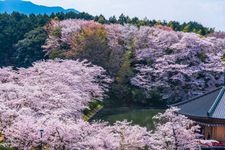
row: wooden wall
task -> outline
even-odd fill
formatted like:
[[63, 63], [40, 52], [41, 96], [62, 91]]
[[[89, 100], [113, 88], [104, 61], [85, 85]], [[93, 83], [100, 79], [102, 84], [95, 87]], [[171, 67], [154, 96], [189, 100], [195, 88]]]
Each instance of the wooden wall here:
[[203, 127], [203, 128], [202, 132], [206, 140], [207, 139], [213, 139], [219, 141], [225, 141], [225, 126], [216, 126], [214, 127], [207, 126]]

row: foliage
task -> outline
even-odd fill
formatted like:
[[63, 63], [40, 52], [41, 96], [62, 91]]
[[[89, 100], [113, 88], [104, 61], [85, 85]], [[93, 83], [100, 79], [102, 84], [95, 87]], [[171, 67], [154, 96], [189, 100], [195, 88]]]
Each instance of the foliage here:
[[42, 26], [49, 20], [48, 16], [44, 15], [34, 16], [36, 15], [29, 15], [29, 16], [17, 13], [14, 13], [10, 14], [0, 14], [0, 31], [1, 29], [0, 36], [0, 66], [2, 66], [13, 65], [15, 61], [14, 61], [13, 57], [16, 51], [14, 46], [18, 41], [23, 39], [25, 36], [25, 34], [34, 29], [38, 27]]
[[[1, 106], [0, 116], [1, 124], [0, 129], [6, 138], [5, 145], [22, 149], [28, 149], [37, 148], [41, 146], [50, 149], [91, 149], [95, 150], [104, 149], [108, 150], [125, 149], [133, 150], [140, 149], [149, 149], [160, 150], [166, 146], [170, 148], [184, 149], [188, 148], [193, 149], [197, 146], [196, 140], [197, 136], [195, 133], [199, 127], [193, 126], [193, 122], [181, 115], [177, 114], [178, 110], [174, 108], [168, 110], [163, 114], [156, 116], [158, 120], [156, 124], [156, 131], [153, 133], [145, 128], [137, 125], [133, 125], [127, 121], [117, 122], [112, 125], [102, 122], [96, 122], [90, 123], [80, 120], [81, 116], [81, 110], [87, 107], [92, 98], [101, 98], [106, 87], [102, 81], [109, 82], [109, 79], [99, 80], [100, 76], [104, 77], [104, 71], [99, 67], [76, 61], [53, 61], [41, 62], [34, 64], [34, 67], [26, 69], [22, 68], [16, 71], [6, 68], [1, 69], [1, 85], [0, 89], [1, 95]], [[94, 74], [96, 76], [89, 76]], [[66, 77], [61, 74], [67, 75]]]
[[131, 104], [133, 99], [132, 100], [131, 94], [132, 96], [132, 88], [130, 84], [130, 79], [133, 75], [133, 69], [131, 66], [131, 56], [132, 52], [131, 50], [127, 50], [124, 55], [121, 61], [121, 65], [116, 75], [115, 76], [115, 80], [113, 84], [112, 82], [111, 90], [108, 94], [111, 101], [111, 106], [112, 104], [113, 103], [118, 105], [119, 103], [120, 105], [127, 104], [127, 105]]
[[223, 39], [225, 38], [225, 32], [220, 31], [216, 31], [211, 33], [210, 32], [209, 36]]
[[1, 85], [0, 89], [1, 101], [1, 110], [0, 114], [1, 126], [0, 125], [1, 132], [6, 136], [6, 144], [21, 149], [29, 149], [42, 145], [51, 149], [109, 149], [132, 149], [141, 148], [146, 145], [147, 139], [150, 138], [146, 129], [138, 126], [131, 126], [130, 123], [124, 122], [119, 122], [112, 126], [108, 126], [104, 123], [94, 123], [90, 124], [81, 120], [81, 112], [84, 108], [88, 107], [88, 103], [93, 99], [101, 99], [105, 90], [107, 89], [106, 85], [110, 80], [103, 75], [104, 71], [102, 68], [88, 64], [84, 62], [56, 60], [54, 61], [41, 62], [35, 63], [33, 67], [25, 69], [13, 70], [9, 68], [5, 68], [1, 69]]
[[[103, 149], [129, 149], [133, 150], [140, 149], [161, 149], [165, 144], [162, 142], [168, 142], [163, 140], [159, 141], [158, 139], [163, 139], [164, 134], [168, 135], [173, 140], [170, 146], [179, 146], [180, 149], [188, 147], [196, 147], [195, 136], [194, 130], [198, 128], [194, 126], [189, 129], [192, 124], [192, 122], [182, 115], [175, 115], [176, 109], [167, 110], [165, 114], [161, 114], [157, 117], [159, 121], [156, 126], [157, 130], [153, 134], [145, 128], [136, 125], [132, 125], [126, 121], [118, 122], [111, 126], [106, 123], [90, 123], [80, 120], [82, 117], [82, 110], [88, 107], [89, 103], [94, 99], [102, 99], [105, 90], [107, 90], [107, 85], [110, 81], [104, 74], [104, 69], [84, 62], [56, 60], [36, 63], [31, 68], [14, 70], [10, 68], [2, 68], [0, 76], [1, 86], [0, 85], [1, 105], [0, 118], [1, 124], [0, 129], [6, 138], [6, 142], [9, 146], [21, 149], [30, 149], [42, 145], [51, 149]], [[179, 132], [183, 134], [174, 134]]]
[[[57, 132], [58, 127], [62, 127], [67, 128], [67, 125], [73, 124], [78, 120], [82, 118], [82, 111], [87, 108], [89, 103], [94, 99], [102, 100], [104, 93], [107, 89], [107, 84], [111, 81], [104, 75], [105, 71], [100, 67], [91, 65], [90, 63], [68, 60], [50, 60], [52, 61], [38, 62], [28, 69], [21, 68], [17, 70], [13, 70], [10, 68], [2, 68], [0, 72], [0, 98], [1, 102], [0, 121], [1, 122], [0, 131], [6, 136], [6, 141], [13, 145], [11, 146], [28, 148], [31, 146], [36, 146], [40, 144], [40, 138], [38, 130], [46, 129], [48, 136], [58, 133]], [[46, 137], [47, 142], [51, 142], [50, 137]], [[51, 130], [46, 128], [52, 128]]]
[[[91, 100], [96, 99], [102, 100], [103, 93], [106, 89], [106, 84], [109, 80], [103, 75], [104, 71], [101, 67], [92, 66], [84, 61], [83, 62], [64, 60], [57, 60], [53, 61], [41, 62], [35, 63], [33, 67], [26, 69], [22, 68], [16, 71], [9, 68], [1, 69], [1, 88], [0, 93], [2, 104], [5, 109], [11, 109], [12, 112], [15, 109], [19, 111], [18, 113], [30, 112], [35, 111], [37, 115], [46, 116], [50, 115], [47, 110], [50, 109], [52, 113], [57, 113], [58, 118], [65, 117], [81, 118], [81, 111], [87, 107], [87, 105]], [[26, 108], [22, 108], [25, 104]]]
[[199, 52], [198, 54], [197, 52], [197, 56], [202, 62], [206, 61], [207, 57], [207, 55], [203, 52]]
[[15, 46], [16, 50], [15, 55], [15, 61], [16, 66], [23, 67], [31, 66], [32, 63], [38, 60], [44, 59], [45, 58], [45, 54], [42, 48], [41, 47], [45, 42], [45, 41], [47, 38], [47, 34], [43, 28], [37, 28], [25, 34], [25, 38], [22, 40], [18, 41], [18, 42]]
[[13, 148], [7, 148], [3, 146], [0, 146], [0, 150], [16, 150]]
[[[28, 112], [29, 107], [23, 106], [23, 113], [19, 112], [14, 112], [9, 109], [0, 109], [6, 113], [1, 113], [1, 119], [6, 115], [11, 117], [14, 121], [7, 122], [3, 128], [3, 132], [6, 137], [6, 144], [21, 149], [26, 149], [37, 148], [41, 146], [50, 149], [57, 149], [61, 150], [66, 149], [90, 149], [97, 150], [104, 149], [108, 150], [125, 149], [133, 150], [140, 149], [159, 150], [167, 148], [168, 149], [194, 149], [197, 145], [197, 134], [194, 132], [198, 131], [198, 126], [194, 126], [192, 121], [181, 115], [177, 114], [178, 110], [174, 108], [167, 110], [164, 114], [160, 114], [155, 117], [158, 121], [156, 123], [156, 131], [153, 133], [145, 128], [137, 125], [133, 125], [126, 121], [119, 122], [119, 121], [112, 125], [102, 122], [103, 123], [97, 122], [89, 123], [78, 119], [74, 120], [68, 116], [61, 119], [59, 119], [56, 111], [52, 111], [48, 116], [42, 114], [37, 115], [35, 111]], [[37, 105], [33, 105], [32, 109], [38, 109]], [[54, 102], [50, 102], [49, 104], [54, 104]], [[68, 100], [67, 104], [71, 104]]]
[[[146, 18], [141, 20], [136, 17], [130, 18], [122, 14], [118, 19], [114, 16], [108, 20], [102, 15], [94, 17], [86, 13], [58, 13], [49, 15], [25, 15], [17, 13], [5, 14], [0, 14], [0, 28], [2, 32], [0, 34], [0, 66], [6, 66], [27, 67], [31, 65], [34, 61], [48, 58], [77, 59], [81, 60], [86, 59], [96, 65], [103, 67], [111, 77], [115, 79], [113, 85], [109, 94], [112, 101], [125, 105], [134, 104], [146, 104], [150, 105], [154, 103], [148, 94], [152, 91], [144, 87], [134, 83], [131, 79], [135, 74], [138, 75], [139, 69], [134, 70], [134, 66], [145, 65], [155, 69], [156, 58], [166, 54], [173, 58], [179, 50], [170, 47], [183, 38], [183, 33], [177, 32], [173, 32], [172, 29], [179, 31], [184, 31], [184, 27], [187, 32], [196, 32], [205, 36], [214, 31], [195, 22], [181, 24], [177, 22], [151, 21]], [[159, 94], [162, 92], [162, 98], [171, 100], [175, 97], [175, 101], [187, 98], [184, 93], [185, 97], [179, 96], [180, 94], [178, 86], [172, 87], [169, 85], [171, 89], [175, 89], [172, 95], [168, 96], [168, 88], [163, 88], [156, 84], [151, 83]], [[208, 64], [211, 54], [205, 52], [204, 44], [199, 46], [198, 50], [195, 46], [194, 51], [200, 51], [196, 54], [200, 60]], [[154, 52], [148, 53], [152, 57], [143, 56], [147, 58], [141, 59], [137, 58], [136, 51], [147, 51], [149, 48], [149, 52], [153, 49]], [[198, 86], [195, 92], [185, 90], [189, 97], [200, 94]], [[210, 34], [211, 37], [206, 40], [210, 41], [219, 34]], [[223, 40], [221, 37], [220, 40], [214, 43], [216, 46], [222, 44]], [[176, 64], [181, 64], [184, 62], [180, 59], [176, 59]], [[43, 31], [43, 25], [48, 34], [48, 38], [46, 39], [45, 31]], [[190, 66], [194, 66], [196, 62], [190, 60]], [[178, 85], [178, 81], [171, 81], [173, 85]], [[124, 57], [129, 53], [130, 56], [124, 61]], [[192, 57], [196, 58], [194, 54], [187, 57], [190, 58]], [[113, 97], [117, 93], [122, 96]], [[205, 86], [211, 87], [211, 82]], [[199, 37], [201, 41], [206, 37]], [[99, 22], [89, 21], [84, 20], [95, 20]], [[48, 42], [42, 47], [44, 41]], [[214, 85], [220, 85], [220, 81]], [[74, 19], [84, 19], [82, 20], [72, 20]], [[191, 87], [190, 84], [185, 87]], [[158, 82], [153, 79], [154, 83]], [[215, 61], [213, 57], [211, 61]], [[133, 93], [138, 90], [140, 92]], [[205, 91], [209, 90], [206, 87]], [[46, 51], [42, 52], [43, 49]]]
[[126, 121], [118, 122], [111, 126], [107, 125], [107, 123], [90, 123], [80, 120], [76, 121], [75, 123], [71, 122], [64, 123], [60, 121], [49, 120], [44, 128], [43, 137], [44, 138], [40, 138], [40, 134], [37, 129], [39, 124], [33, 125], [24, 120], [23, 124], [15, 123], [6, 134], [11, 136], [12, 145], [20, 149], [29, 149], [33, 148], [38, 147], [42, 144], [42, 146], [52, 150], [55, 149], [61, 150], [66, 149], [89, 149], [98, 150], [102, 149], [107, 150], [126, 149], [133, 150], [139, 149], [143, 149], [149, 145], [152, 144], [152, 139], [150, 134], [145, 127], [143, 128], [137, 125], [132, 125]]
[[88, 107], [89, 108], [84, 109], [83, 112], [83, 118], [82, 116], [83, 120], [88, 121], [91, 119], [92, 119], [93, 116], [104, 107], [104, 105], [102, 101], [92, 101], [94, 102], [89, 102]]
[[[152, 96], [151, 92], [154, 91], [159, 92], [163, 99], [170, 103], [192, 98], [192, 97], [200, 95], [223, 84], [223, 72], [224, 66], [222, 61], [223, 55], [225, 52], [225, 40], [220, 38], [208, 37], [202, 38], [201, 36], [191, 33], [176, 32], [164, 30], [141, 28], [142, 32], [149, 33], [146, 38], [143, 34], [140, 38], [140, 41], [146, 41], [145, 44], [147, 43], [147, 48], [136, 49], [136, 70], [137, 74], [131, 79], [131, 83], [136, 86], [145, 89], [147, 92], [147, 98]], [[154, 62], [149, 64], [149, 61]]]
[[[27, 60], [21, 60], [22, 62], [14, 61], [16, 50], [14, 46], [19, 40], [23, 40], [25, 38], [25, 34], [35, 29], [35, 28], [42, 27], [52, 19], [56, 18], [60, 20], [71, 19], [95, 20], [103, 24], [107, 24], [111, 23], [116, 24], [132, 24], [138, 26], [138, 27], [143, 26], [152, 26], [159, 25], [168, 26], [177, 31], [181, 31], [194, 32], [202, 35], [206, 35], [213, 32], [214, 30], [203, 26], [195, 22], [183, 23], [183, 24], [173, 21], [167, 23], [153, 20], [149, 20], [146, 18], [142, 20], [136, 17], [130, 18], [122, 14], [118, 19], [114, 16], [109, 18], [109, 20], [105, 19], [104, 15], [97, 16], [95, 17], [87, 13], [77, 13], [73, 12], [63, 13], [53, 13], [50, 15], [33, 15], [35, 14], [26, 15], [15, 12], [9, 14], [3, 13], [5, 14], [0, 14], [0, 31], [1, 29], [0, 38], [0, 66], [19, 65], [16, 63], [22, 63]], [[55, 29], [55, 34], [57, 35], [59, 29]], [[32, 45], [31, 46], [32, 49]]]
[[[192, 126], [193, 122], [181, 115], [177, 114], [178, 110], [173, 108], [157, 116], [156, 131], [153, 133], [144, 128], [125, 121], [110, 125], [98, 122], [90, 123], [81, 120], [84, 112], [89, 108], [93, 111], [98, 105], [92, 101], [103, 99], [111, 81], [105, 74], [108, 73], [114, 80], [109, 93], [109, 98], [117, 99], [117, 103], [126, 104], [134, 103], [162, 105], [162, 99], [171, 100], [179, 100], [201, 94], [200, 91], [206, 91], [221, 84], [223, 76], [223, 66], [221, 58], [225, 52], [224, 38], [216, 38], [216, 34], [209, 37], [202, 37], [193, 33], [176, 32], [172, 30], [190, 32], [195, 32], [204, 36], [213, 31], [194, 22], [181, 24], [174, 22], [169, 23], [146, 19], [130, 18], [122, 14], [119, 18], [113, 17], [108, 20], [101, 15], [94, 17], [85, 13], [73, 14], [75, 13], [44, 15], [23, 15], [18, 13], [0, 14], [0, 66], [6, 66], [10, 65], [27, 67], [37, 60], [45, 59], [45, 54], [51, 58], [88, 59], [92, 64], [85, 61], [61, 60], [51, 60], [33, 63], [33, 67], [13, 69], [9, 67], [0, 69], [0, 131], [6, 136], [6, 144], [21, 149], [30, 149], [42, 145], [51, 149], [110, 149], [128, 149], [132, 150], [141, 149], [149, 149], [160, 150], [165, 148], [178, 149], [194, 149], [196, 145], [196, 136], [197, 126]], [[67, 18], [77, 18], [86, 20], [69, 20], [59, 21]], [[89, 21], [94, 19], [99, 22]]]
[[[49, 36], [45, 45], [45, 49], [51, 58], [87, 59], [89, 61], [106, 69], [109, 74], [115, 79], [110, 89], [108, 101], [111, 104], [125, 105], [138, 104], [162, 106], [167, 102], [169, 103], [191, 98], [191, 97], [202, 94], [201, 92], [210, 90], [211, 88], [219, 86], [222, 82], [222, 63], [220, 59], [224, 53], [224, 39], [218, 39], [211, 37], [202, 37], [193, 33], [176, 32], [167, 27], [162, 26], [152, 27], [137, 27], [130, 25], [122, 25], [116, 24], [106, 25], [102, 25], [93, 21], [75, 20], [69, 20], [60, 21], [54, 20], [46, 27]], [[60, 36], [56, 37], [51, 34], [55, 28], [61, 28]], [[145, 89], [137, 95], [134, 91], [141, 89]], [[62, 48], [62, 45], [67, 45], [66, 48]], [[143, 99], [139, 98], [137, 101], [136, 97], [142, 97]], [[207, 75], [201, 76], [203, 72]]]
[[154, 117], [156, 120], [156, 130], [153, 136], [156, 142], [155, 144], [159, 150], [163, 149], [180, 150], [188, 149], [192, 150], [196, 149], [198, 145], [197, 140], [199, 136], [196, 132], [199, 132], [200, 127], [198, 125], [194, 125], [194, 122], [190, 120], [186, 117], [180, 114], [178, 114], [179, 110], [180, 109], [174, 108], [170, 108], [163, 114], [160, 113]]
[[108, 70], [108, 62], [110, 54], [110, 50], [107, 44], [106, 32], [104, 27], [102, 25], [98, 24], [86, 24], [85, 26], [81, 26], [81, 30], [76, 36], [75, 34], [72, 40], [71, 51], [66, 52], [66, 58], [73, 58], [86, 59], [97, 65], [99, 65], [103, 67]]

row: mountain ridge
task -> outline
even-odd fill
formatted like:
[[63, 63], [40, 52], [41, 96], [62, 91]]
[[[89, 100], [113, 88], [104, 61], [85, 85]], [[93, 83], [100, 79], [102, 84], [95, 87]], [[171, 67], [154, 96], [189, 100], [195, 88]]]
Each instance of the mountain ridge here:
[[33, 3], [29, 1], [15, 0], [3, 0], [5, 1], [0, 1], [0, 13], [7, 13], [18, 12], [26, 14], [48, 14], [60, 12], [65, 12], [63, 13], [72, 12], [70, 11], [78, 13], [80, 12], [74, 9], [65, 9], [61, 7], [58, 6], [50, 7], [42, 5], [38, 5]]

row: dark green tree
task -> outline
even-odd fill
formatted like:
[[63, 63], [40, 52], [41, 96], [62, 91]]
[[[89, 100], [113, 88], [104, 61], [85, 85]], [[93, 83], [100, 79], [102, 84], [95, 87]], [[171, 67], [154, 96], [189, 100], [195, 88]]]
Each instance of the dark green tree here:
[[123, 25], [128, 23], [129, 19], [129, 17], [127, 17], [123, 14], [122, 14], [119, 16], [118, 23]]
[[18, 67], [25, 67], [29, 66], [34, 62], [41, 59], [45, 58], [45, 54], [42, 48], [42, 45], [44, 45], [45, 41], [47, 38], [47, 34], [43, 28], [39, 27], [31, 31], [26, 34], [24, 39], [19, 41], [18, 42], [15, 46], [16, 50], [15, 55], [15, 65]]
[[95, 17], [95, 21], [96, 21], [102, 24], [106, 24], [108, 22], [103, 15], [99, 15], [101, 16], [97, 16]]
[[109, 18], [109, 23], [113, 23], [113, 24], [117, 23], [117, 20], [115, 16], [113, 16]]

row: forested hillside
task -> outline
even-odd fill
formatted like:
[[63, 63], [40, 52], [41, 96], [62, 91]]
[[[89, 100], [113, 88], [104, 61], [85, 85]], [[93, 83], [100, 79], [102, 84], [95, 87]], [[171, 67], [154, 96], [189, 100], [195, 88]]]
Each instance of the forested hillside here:
[[[48, 15], [26, 15], [15, 13], [9, 14], [0, 14], [0, 121], [0, 149], [40, 149], [63, 150], [67, 149], [90, 150], [132, 150], [197, 149], [201, 142], [208, 142], [199, 139], [200, 126], [180, 113], [178, 108], [172, 107], [162, 112], [167, 105], [199, 95], [223, 84], [223, 62], [225, 58], [225, 34], [203, 26], [195, 22], [184, 23], [159, 21], [144, 19], [132, 18], [122, 15], [118, 18], [112, 17], [107, 20], [101, 15], [95, 17], [86, 13], [60, 13]], [[161, 112], [151, 119], [154, 125], [153, 130], [149, 131], [146, 127], [142, 127], [126, 121], [118, 121], [112, 124], [97, 120], [92, 122], [90, 118], [104, 106], [108, 107], [137, 106], [156, 108]]]
[[[17, 61], [22, 57], [17, 53], [20, 53], [20, 46], [26, 46], [29, 50], [29, 47], [33, 49], [33, 47], [37, 48], [38, 50], [42, 49], [39, 47], [35, 47], [40, 45], [39, 41], [41, 44], [45, 33], [43, 27], [52, 19], [57, 19], [61, 20], [68, 19], [75, 19], [94, 20], [100, 23], [107, 24], [132, 24], [139, 27], [142, 26], [153, 26], [158, 25], [167, 26], [177, 31], [192, 32], [198, 33], [202, 35], [206, 35], [213, 32], [213, 29], [205, 27], [195, 22], [184, 23], [182, 24], [174, 21], [168, 22], [162, 22], [153, 20], [143, 19], [143, 20], [136, 18], [130, 18], [122, 14], [118, 19], [115, 17], [111, 17], [107, 20], [104, 16], [100, 15], [95, 17], [89, 14], [85, 13], [78, 13], [70, 12], [65, 14], [63, 13], [59, 13], [48, 15], [33, 15], [35, 14], [26, 15], [14, 12], [10, 14], [4, 13], [0, 15], [0, 31], [1, 29], [0, 36], [0, 66], [16, 65], [14, 66], [32, 65], [29, 62], [33, 61], [39, 58], [21, 58], [26, 61], [24, 62]], [[23, 45], [23, 41], [29, 40], [31, 35], [36, 36], [35, 40], [37, 44], [31, 45], [27, 45]], [[27, 57], [34, 56], [30, 54], [25, 54]], [[42, 34], [40, 39], [39, 34]], [[20, 45], [19, 47], [16, 45]]]
[[[153, 20], [133, 18], [122, 15], [118, 18], [112, 17], [107, 20], [104, 16], [92, 16], [86, 13], [75, 13], [71, 12], [66, 14], [60, 13], [49, 15], [25, 15], [17, 13], [5, 14], [0, 14], [0, 28], [2, 32], [0, 34], [0, 66], [28, 67], [34, 62], [38, 60], [59, 58], [64, 59], [72, 59], [87, 60], [94, 64], [104, 68], [113, 81], [109, 89], [107, 101], [108, 106], [140, 105], [149, 106], [160, 106], [193, 97], [221, 85], [223, 76], [222, 62], [225, 47], [222, 33], [216, 33], [211, 29], [194, 22], [185, 23], [181, 24], [175, 21], [167, 22], [162, 22]], [[186, 32], [195, 32], [193, 33], [184, 33]]]

